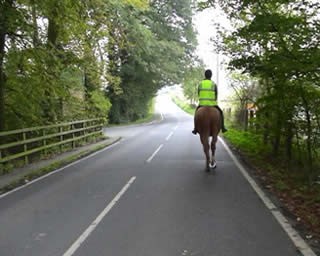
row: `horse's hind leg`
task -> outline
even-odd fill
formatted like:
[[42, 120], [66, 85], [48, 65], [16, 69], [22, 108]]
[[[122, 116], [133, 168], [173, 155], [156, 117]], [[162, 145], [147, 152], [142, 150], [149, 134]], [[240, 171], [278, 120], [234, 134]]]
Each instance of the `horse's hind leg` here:
[[211, 164], [212, 168], [215, 168], [216, 167], [215, 154], [216, 148], [217, 136], [212, 136], [211, 145], [211, 152], [212, 156], [211, 159]]
[[201, 142], [203, 146], [203, 148], [206, 158], [206, 170], [208, 171], [210, 170], [209, 166], [210, 162], [209, 147], [209, 145], [208, 136], [200, 136]]

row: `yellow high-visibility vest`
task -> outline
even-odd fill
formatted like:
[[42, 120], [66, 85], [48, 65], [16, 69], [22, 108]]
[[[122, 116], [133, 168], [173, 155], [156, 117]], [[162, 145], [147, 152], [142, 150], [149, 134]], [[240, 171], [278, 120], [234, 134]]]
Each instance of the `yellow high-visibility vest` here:
[[216, 97], [215, 92], [215, 85], [213, 81], [209, 80], [202, 80], [200, 84], [198, 89], [199, 95], [199, 105], [202, 106], [213, 106], [217, 105]]

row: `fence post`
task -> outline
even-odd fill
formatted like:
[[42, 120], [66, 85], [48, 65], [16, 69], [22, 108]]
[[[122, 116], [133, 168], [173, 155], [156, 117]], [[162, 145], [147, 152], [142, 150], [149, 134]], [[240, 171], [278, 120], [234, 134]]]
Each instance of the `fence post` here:
[[[48, 155], [50, 148], [58, 148], [58, 144], [61, 150], [65, 147], [63, 145], [72, 143], [73, 150], [78, 145], [77, 140], [79, 140], [78, 135], [81, 137], [86, 138], [87, 141], [91, 141], [90, 137], [94, 136], [93, 141], [97, 141], [97, 137], [102, 130], [101, 119], [88, 119], [90, 120], [74, 121], [62, 124], [58, 124], [36, 127], [26, 128], [4, 132], [0, 132], [0, 137], [2, 140], [2, 136], [9, 136], [14, 135], [20, 137], [15, 141], [10, 141], [6, 144], [1, 143], [0, 156], [1, 162], [8, 162], [17, 159], [22, 159], [26, 165], [32, 162], [32, 156], [30, 159], [30, 155], [37, 154], [38, 157], [41, 154]], [[7, 149], [17, 147], [19, 152], [12, 152]], [[97, 126], [92, 129], [91, 126]]]
[[[85, 136], [87, 132], [86, 129], [86, 125], [87, 127], [86, 122], [87, 121], [84, 121], [82, 126], [84, 130], [83, 131], [83, 135]], [[84, 137], [85, 143], [87, 143], [88, 139], [87, 137]]]
[[72, 146], [73, 150], [75, 148], [75, 144], [74, 137], [75, 139], [74, 128], [74, 124], [71, 124], [72, 136], [73, 140], [72, 142]]
[[[42, 135], [43, 137], [47, 135], [46, 134], [45, 129], [42, 130]], [[44, 147], [47, 145], [46, 140], [45, 138], [43, 141], [43, 145]], [[47, 156], [47, 150], [45, 147], [44, 152], [44, 155]]]
[[[63, 130], [62, 126], [59, 126], [59, 133], [62, 133], [63, 131]], [[61, 143], [60, 147], [60, 151], [62, 154], [63, 150], [63, 146]], [[63, 135], [60, 135], [60, 142], [64, 141], [63, 140]]]
[[[97, 142], [97, 135], [95, 135], [97, 134], [93, 135], [93, 138], [94, 142]], [[99, 125], [100, 120], [96, 120], [94, 123], [95, 126], [98, 122]], [[95, 132], [97, 128], [95, 128], [94, 130]], [[99, 130], [99, 127], [98, 128]]]
[[[25, 155], [24, 159], [25, 161], [26, 166], [29, 162], [28, 157], [28, 155]], [[24, 148], [24, 152], [27, 152], [27, 144], [26, 143], [22, 144], [24, 145], [23, 148]], [[23, 141], [27, 140], [26, 139], [26, 132], [23, 132]]]

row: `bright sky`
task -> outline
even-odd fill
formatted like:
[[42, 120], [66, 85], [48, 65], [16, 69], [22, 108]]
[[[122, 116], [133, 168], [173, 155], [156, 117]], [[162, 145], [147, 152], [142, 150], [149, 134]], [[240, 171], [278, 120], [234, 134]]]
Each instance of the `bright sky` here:
[[[227, 84], [226, 76], [226, 72], [222, 63], [226, 58], [220, 54], [218, 58], [218, 56], [214, 51], [213, 42], [209, 42], [211, 38], [216, 36], [217, 31], [216, 31], [214, 23], [219, 23], [225, 26], [229, 24], [228, 20], [223, 16], [222, 10], [210, 8], [198, 13], [194, 18], [194, 23], [196, 28], [198, 32], [198, 41], [199, 45], [197, 49], [197, 54], [204, 62], [207, 68], [212, 70], [213, 74], [212, 80], [218, 83], [218, 87], [219, 93], [218, 97], [220, 101], [221, 100], [225, 99], [229, 96], [231, 91]], [[219, 63], [219, 68], [217, 64], [217, 63]]]

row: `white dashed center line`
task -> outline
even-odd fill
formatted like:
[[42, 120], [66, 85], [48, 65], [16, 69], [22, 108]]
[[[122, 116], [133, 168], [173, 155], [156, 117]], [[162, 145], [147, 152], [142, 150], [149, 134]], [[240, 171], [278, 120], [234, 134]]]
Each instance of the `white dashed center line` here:
[[173, 132], [169, 132], [171, 133], [166, 137], [166, 141], [168, 141], [171, 137], [173, 134]]
[[94, 230], [102, 220], [110, 211], [116, 204], [128, 189], [134, 181], [135, 181], [136, 177], [132, 177], [127, 183], [121, 190], [114, 198], [98, 216], [89, 226], [81, 235], [71, 246], [63, 255], [64, 256], [72, 256], [80, 246], [89, 236]]
[[161, 144], [152, 155], [148, 158], [146, 162], [150, 163], [155, 156], [160, 150], [163, 146], [163, 144]]

